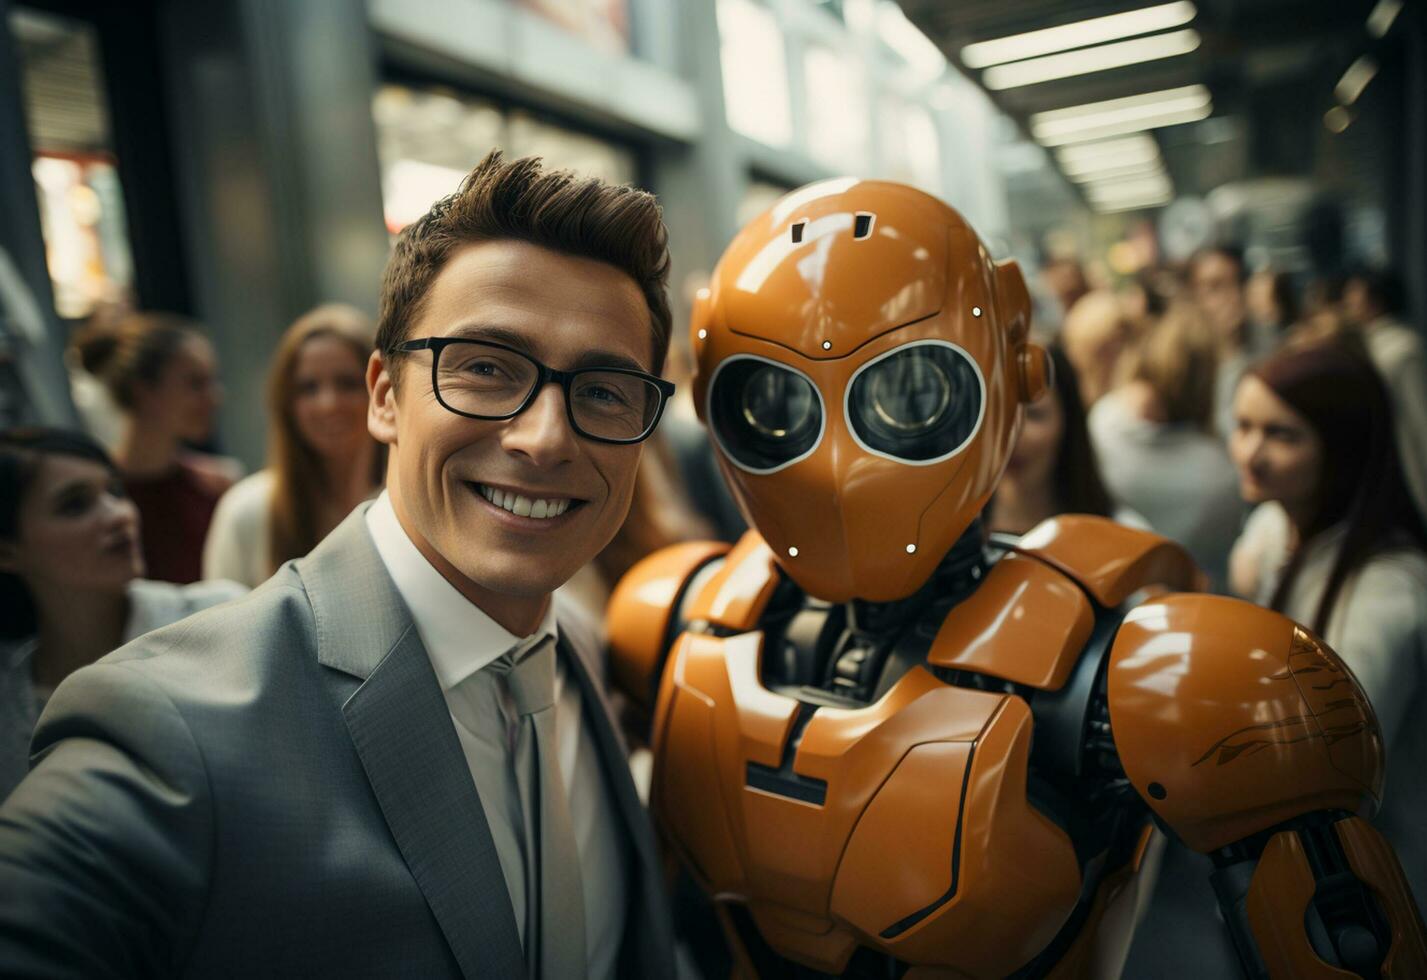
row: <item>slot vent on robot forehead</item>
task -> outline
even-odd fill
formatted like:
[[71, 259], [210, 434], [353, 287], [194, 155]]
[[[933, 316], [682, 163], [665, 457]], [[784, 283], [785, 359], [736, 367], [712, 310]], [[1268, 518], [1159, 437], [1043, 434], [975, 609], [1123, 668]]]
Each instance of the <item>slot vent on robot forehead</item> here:
[[854, 229], [854, 240], [863, 240], [869, 238], [875, 221], [875, 215], [868, 212], [859, 212], [855, 214]]
[[797, 244], [802, 242], [804, 230], [806, 226], [806, 220], [800, 220], [793, 223], [790, 230], [791, 238], [792, 243]]

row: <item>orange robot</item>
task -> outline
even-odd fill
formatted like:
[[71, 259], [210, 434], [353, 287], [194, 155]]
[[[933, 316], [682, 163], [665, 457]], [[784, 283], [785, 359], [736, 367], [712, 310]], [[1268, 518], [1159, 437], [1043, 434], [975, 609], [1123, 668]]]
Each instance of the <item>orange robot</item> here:
[[1215, 859], [1214, 887], [1247, 975], [1302, 978], [1427, 977], [1423, 925], [1392, 849], [1366, 821], [1383, 791], [1383, 745], [1374, 715], [1354, 677], [1320, 640], [1281, 615], [1224, 597], [1193, 593], [1200, 576], [1183, 550], [1166, 539], [1087, 516], [1056, 517], [1019, 539], [988, 538], [979, 519], [1017, 436], [1022, 408], [1049, 384], [1046, 353], [1028, 340], [1029, 298], [1015, 262], [994, 262], [967, 223], [944, 203], [903, 185], [850, 179], [818, 183], [784, 197], [735, 238], [693, 312], [694, 395], [727, 482], [752, 528], [735, 546], [693, 542], [654, 553], [622, 579], [608, 609], [614, 679], [651, 720], [652, 807], [665, 842], [715, 904], [739, 976], [782, 976], [799, 970], [846, 976], [1065, 977], [1116, 975], [1123, 964], [1154, 826]]

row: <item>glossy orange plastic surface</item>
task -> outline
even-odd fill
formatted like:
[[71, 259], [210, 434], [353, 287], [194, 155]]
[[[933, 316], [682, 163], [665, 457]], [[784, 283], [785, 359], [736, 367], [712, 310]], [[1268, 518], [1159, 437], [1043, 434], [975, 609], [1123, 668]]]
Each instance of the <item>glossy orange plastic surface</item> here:
[[685, 584], [698, 568], [730, 550], [724, 542], [686, 542], [661, 549], [638, 562], [622, 577], [611, 595], [606, 612], [611, 680], [619, 690], [646, 711], [652, 711], [669, 638], [670, 621], [676, 612], [676, 600]]
[[[759, 683], [760, 634], [724, 638], [686, 634], [674, 648], [659, 708], [652, 804], [662, 830], [705, 889], [718, 898], [744, 903], [765, 940], [783, 956], [819, 969], [838, 972], [859, 943], [884, 950], [909, 963], [954, 968], [972, 975], [1004, 975], [1030, 959], [1054, 936], [1076, 903], [1080, 882], [1074, 850], [1064, 832], [1032, 808], [1024, 796], [1032, 720], [1025, 702], [1005, 695], [950, 687], [918, 667], [903, 676], [881, 700], [864, 708], [817, 708], [790, 756], [787, 745], [799, 708], [794, 699], [768, 690]], [[754, 786], [753, 771], [782, 774], [772, 783]], [[812, 789], [804, 799], [778, 785]]]
[[1127, 527], [1104, 518], [1090, 515], [1062, 515], [1047, 520], [1024, 535], [1015, 550], [1038, 558], [1052, 565], [1077, 581], [1103, 606], [1115, 608], [1137, 591], [1152, 586], [1163, 586], [1179, 591], [1201, 588], [1203, 577], [1185, 550], [1178, 544], [1156, 534]]
[[[830, 601], [899, 599], [917, 590], [983, 507], [1001, 474], [1020, 423], [1020, 404], [1043, 383], [1044, 352], [1027, 341], [1031, 304], [1015, 262], [995, 263], [960, 214], [934, 198], [903, 185], [847, 179], [816, 183], [785, 197], [741, 231], [716, 267], [707, 292], [696, 302], [691, 327], [697, 369], [692, 391], [701, 416], [707, 420], [709, 379], [728, 358], [753, 355], [801, 372], [820, 392], [825, 429], [808, 456], [774, 472], [753, 472], [733, 464], [714, 439], [720, 469], [744, 513], [767, 541], [782, 568], [809, 594]], [[856, 439], [844, 412], [844, 396], [856, 370], [878, 356], [918, 339], [953, 344], [975, 362], [982, 391], [979, 423], [963, 448], [936, 462], [911, 463], [867, 451]], [[865, 215], [865, 234], [858, 235], [858, 215]]]
[[1306, 910], [1317, 886], [1298, 834], [1292, 832], [1279, 832], [1268, 841], [1255, 870], [1246, 899], [1246, 914], [1259, 953], [1271, 978], [1292, 978], [1296, 980], [1356, 980], [1357, 974], [1330, 965], [1318, 957], [1311, 946], [1304, 924]]
[[1063, 574], [1033, 558], [1011, 554], [998, 561], [974, 593], [951, 610], [939, 629], [927, 658], [930, 664], [988, 675], [1046, 690], [1056, 690], [1064, 685], [1094, 627], [1094, 615], [1089, 601], [1079, 587]]
[[1427, 978], [1427, 929], [1395, 852], [1379, 832], [1361, 818], [1349, 818], [1337, 822], [1335, 829], [1351, 868], [1357, 877], [1369, 887], [1388, 920], [1392, 934], [1391, 945], [1384, 963], [1382, 975], [1388, 978]]
[[687, 615], [691, 621], [701, 621], [728, 629], [743, 630], [752, 629], [778, 583], [778, 571], [771, 551], [756, 531], [747, 531], [727, 556], [722, 566], [692, 599]]
[[1298, 815], [1324, 809], [1371, 810], [1380, 799], [1383, 776], [1383, 747], [1378, 723], [1357, 681], [1332, 651], [1284, 616], [1238, 600], [1212, 595], [1175, 594], [1144, 603], [1129, 613], [1114, 640], [1107, 679], [1112, 732], [1127, 776], [1155, 812], [1192, 848], [1207, 853]]

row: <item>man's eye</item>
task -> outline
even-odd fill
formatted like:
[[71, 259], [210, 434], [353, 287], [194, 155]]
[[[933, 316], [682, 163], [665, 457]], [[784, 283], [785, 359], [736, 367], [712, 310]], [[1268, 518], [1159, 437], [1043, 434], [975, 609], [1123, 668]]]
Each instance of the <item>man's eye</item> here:
[[618, 390], [602, 385], [591, 385], [586, 387], [581, 391], [582, 396], [593, 400], [610, 404], [622, 404], [626, 402]]

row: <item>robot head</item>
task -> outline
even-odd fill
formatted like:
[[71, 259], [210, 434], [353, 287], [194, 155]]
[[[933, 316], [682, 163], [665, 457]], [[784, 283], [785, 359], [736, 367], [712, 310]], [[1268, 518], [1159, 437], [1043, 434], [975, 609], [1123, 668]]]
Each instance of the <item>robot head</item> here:
[[892, 601], [915, 593], [980, 511], [1000, 478], [1020, 424], [1020, 405], [1036, 398], [1048, 383], [1045, 352], [1027, 341], [1030, 305], [1023, 278], [1015, 262], [994, 263], [969, 225], [949, 206], [908, 186], [840, 178], [811, 185], [783, 198], [735, 237], [696, 303], [691, 328], [697, 369], [692, 390], [700, 416], [710, 429], [719, 465], [746, 518], [761, 533], [788, 574], [811, 595], [831, 601]]

